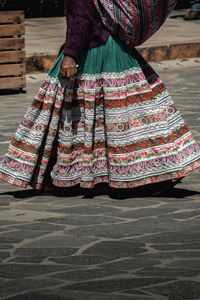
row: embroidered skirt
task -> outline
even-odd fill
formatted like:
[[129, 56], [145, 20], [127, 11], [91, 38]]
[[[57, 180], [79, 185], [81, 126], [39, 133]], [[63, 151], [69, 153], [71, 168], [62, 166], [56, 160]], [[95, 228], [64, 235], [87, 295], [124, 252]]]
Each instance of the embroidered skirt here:
[[43, 188], [45, 178], [49, 178], [56, 187], [68, 187], [78, 184], [85, 188], [92, 188], [95, 184], [107, 181], [112, 188], [133, 188], [139, 186], [183, 177], [189, 172], [200, 166], [200, 150], [161, 80], [145, 60], [138, 53], [135, 49], [131, 50], [115, 40], [110, 36], [106, 44], [83, 53], [78, 62], [80, 66], [77, 76], [68, 81], [62, 79], [59, 73], [63, 52], [58, 58], [54, 66], [42, 84], [35, 98], [25, 114], [19, 127], [0, 166], [0, 179], [17, 186], [24, 187], [30, 184], [37, 189]]

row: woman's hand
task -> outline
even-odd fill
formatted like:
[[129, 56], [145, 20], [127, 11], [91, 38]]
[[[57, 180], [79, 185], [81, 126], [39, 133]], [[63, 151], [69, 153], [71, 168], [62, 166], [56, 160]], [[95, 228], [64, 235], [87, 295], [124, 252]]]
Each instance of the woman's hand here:
[[60, 70], [61, 75], [63, 78], [67, 78], [68, 81], [69, 79], [77, 74], [77, 69], [75, 60], [72, 57], [66, 56], [65, 55], [61, 63]]

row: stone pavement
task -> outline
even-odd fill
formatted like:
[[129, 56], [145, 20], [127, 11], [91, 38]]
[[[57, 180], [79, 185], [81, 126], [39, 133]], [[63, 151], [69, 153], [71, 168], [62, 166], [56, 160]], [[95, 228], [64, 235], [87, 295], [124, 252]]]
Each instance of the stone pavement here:
[[[159, 61], [167, 59], [187, 58], [190, 57], [200, 56], [200, 20], [192, 21], [184, 21], [182, 17], [186, 12], [187, 10], [178, 10], [172, 12], [171, 16], [156, 34], [148, 41], [138, 48], [144, 57], [149, 61]], [[57, 17], [53, 18], [42, 18], [26, 19], [26, 37], [25, 35], [27, 62], [27, 72], [38, 71], [48, 71], [51, 67], [56, 58], [60, 46], [65, 42], [66, 32], [66, 22], [64, 17]]]
[[[200, 171], [195, 171], [183, 180], [183, 183], [179, 185], [170, 192], [157, 197], [150, 197], [146, 195], [134, 195], [134, 190], [128, 193], [113, 194], [105, 185], [98, 186], [90, 195], [77, 188], [62, 190], [59, 194], [52, 196], [37, 195], [31, 189], [23, 190], [0, 182], [0, 299], [21, 300], [128, 300], [171, 300], [200, 299]], [[200, 118], [199, 91], [200, 59], [195, 59], [174, 61], [152, 64], [166, 84], [177, 105], [198, 142], [200, 143]], [[0, 149], [1, 159], [6, 150], [9, 142], [28, 106], [31, 102], [46, 74], [29, 74], [27, 94], [1, 95], [0, 140]]]

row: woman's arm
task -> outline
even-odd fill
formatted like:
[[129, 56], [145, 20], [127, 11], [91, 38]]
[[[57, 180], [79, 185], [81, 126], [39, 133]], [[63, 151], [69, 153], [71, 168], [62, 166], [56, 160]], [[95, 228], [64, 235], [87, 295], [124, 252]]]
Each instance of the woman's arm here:
[[67, 25], [67, 29], [66, 40], [64, 48], [64, 58], [61, 64], [60, 71], [62, 77], [69, 79], [77, 74], [77, 70], [75, 59], [76, 59], [84, 49], [87, 49], [91, 33], [93, 29], [90, 17], [91, 14], [96, 13], [96, 11], [92, 0], [66, 0], [66, 9]]
[[75, 59], [80, 55], [82, 51], [88, 47], [90, 37], [92, 30], [92, 23], [90, 17], [92, 13], [96, 12], [92, 0], [66, 0], [66, 8], [67, 26], [66, 43], [65, 41], [64, 54], [65, 56], [69, 56]]

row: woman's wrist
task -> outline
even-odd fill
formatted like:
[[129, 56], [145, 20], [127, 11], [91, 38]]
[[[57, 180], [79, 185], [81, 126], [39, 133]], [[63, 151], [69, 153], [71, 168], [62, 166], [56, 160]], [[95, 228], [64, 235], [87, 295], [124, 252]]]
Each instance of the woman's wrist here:
[[65, 78], [69, 79], [74, 76], [76, 75], [77, 71], [77, 67], [75, 59], [69, 56], [64, 56], [63, 60], [62, 60], [60, 68], [60, 72], [63, 78]]

